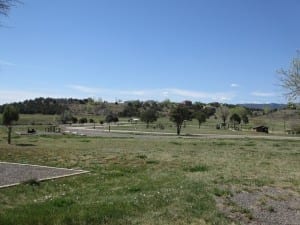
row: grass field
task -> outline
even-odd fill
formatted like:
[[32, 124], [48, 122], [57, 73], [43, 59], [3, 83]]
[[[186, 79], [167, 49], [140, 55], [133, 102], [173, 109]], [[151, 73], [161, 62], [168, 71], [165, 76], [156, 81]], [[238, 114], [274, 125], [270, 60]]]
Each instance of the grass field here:
[[[261, 116], [250, 118], [250, 124], [242, 125], [242, 129], [248, 134], [254, 126], [261, 125], [265, 125], [269, 127], [269, 132], [275, 134], [285, 134], [285, 128], [286, 130], [290, 129], [290, 124], [294, 123], [299, 122], [299, 118], [294, 111], [288, 110], [283, 110], [267, 116]], [[146, 124], [140, 121], [136, 124], [132, 124], [128, 122], [128, 118], [119, 118], [119, 126], [111, 126], [111, 130], [129, 130], [133, 131], [137, 130], [141, 131], [158, 132], [172, 132], [176, 133], [176, 128], [174, 124], [166, 117], [160, 117], [156, 122], [149, 125], [149, 128], [146, 128]], [[28, 114], [27, 114], [21, 114], [19, 121], [16, 122], [16, 125], [23, 125], [24, 127], [18, 130], [27, 130], [27, 127], [35, 127], [39, 129], [44, 130], [46, 125], [53, 124], [57, 124], [60, 118], [59, 115]], [[232, 133], [232, 131], [224, 130], [223, 129], [219, 130], [216, 129], [216, 124], [221, 122], [217, 119], [211, 117], [204, 123], [199, 128], [197, 120], [187, 121], [182, 129], [182, 134], [214, 133], [221, 133], [225, 134]], [[78, 118], [85, 117], [88, 119], [92, 119], [96, 122], [95, 125], [100, 125], [99, 121], [104, 120], [103, 116], [82, 115], [84, 116], [77, 116]], [[240, 134], [243, 132], [234, 132]], [[286, 120], [282, 119], [286, 116]], [[73, 124], [76, 125], [81, 125], [79, 124]], [[0, 113], [0, 118], [2, 116]]]
[[90, 171], [90, 173], [78, 176], [45, 182], [29, 184], [24, 184], [14, 187], [0, 190], [0, 225], [54, 224], [58, 225], [67, 224], [178, 224], [231, 224], [233, 223], [217, 210], [215, 197], [229, 195], [232, 187], [239, 190], [250, 190], [263, 186], [271, 186], [292, 189], [300, 194], [300, 141], [245, 139], [232, 140], [212, 139], [156, 138], [139, 137], [129, 138], [105, 138], [81, 137], [64, 135], [46, 136], [13, 136], [13, 145], [7, 145], [5, 129], [3, 127], [0, 131], [0, 160], [5, 161], [71, 168], [78, 168]]

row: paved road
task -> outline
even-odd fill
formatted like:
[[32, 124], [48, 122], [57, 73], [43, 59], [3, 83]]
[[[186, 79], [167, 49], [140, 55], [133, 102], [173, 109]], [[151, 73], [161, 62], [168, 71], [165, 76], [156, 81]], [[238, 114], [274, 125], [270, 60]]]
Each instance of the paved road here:
[[[111, 133], [107, 130], [101, 129], [97, 129], [82, 127], [64, 127], [65, 133], [75, 134], [73, 135], [91, 136], [114, 137], [144, 137], [161, 138], [162, 136], [167, 137], [172, 137], [174, 138], [179, 137], [175, 133], [161, 132], [150, 132], [142, 131], [120, 130], [111, 130]], [[243, 134], [190, 134], [188, 135], [181, 135], [182, 138], [196, 138], [219, 139], [238, 139], [249, 138], [260, 139], [281, 140], [293, 140], [300, 141], [300, 136], [287, 136], [259, 134], [251, 134], [247, 135]]]

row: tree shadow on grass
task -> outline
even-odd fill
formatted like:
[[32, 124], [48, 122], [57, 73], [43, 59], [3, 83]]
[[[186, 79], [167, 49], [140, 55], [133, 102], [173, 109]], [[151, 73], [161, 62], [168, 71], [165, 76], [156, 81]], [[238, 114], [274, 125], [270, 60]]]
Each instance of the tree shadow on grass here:
[[20, 144], [16, 144], [16, 146], [25, 147], [33, 147], [37, 145], [31, 144], [22, 143]]

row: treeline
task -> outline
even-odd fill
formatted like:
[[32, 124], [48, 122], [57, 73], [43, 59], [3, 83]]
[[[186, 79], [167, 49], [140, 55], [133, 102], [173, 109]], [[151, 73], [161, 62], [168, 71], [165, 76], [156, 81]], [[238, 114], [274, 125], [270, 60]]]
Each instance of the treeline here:
[[[167, 100], [160, 102], [155, 101], [151, 100], [147, 101], [141, 101], [138, 100], [134, 101], [128, 101], [124, 103], [124, 109], [120, 112], [117, 114], [121, 117], [139, 117], [146, 111], [150, 109], [155, 112], [159, 113], [159, 116], [168, 116], [169, 113], [171, 109], [175, 107], [179, 103], [170, 102], [172, 101]], [[191, 103], [193, 102], [188, 100], [181, 103], [180, 104], [184, 105], [190, 109], [190, 110], [195, 111], [201, 110], [205, 113], [207, 117], [214, 115], [216, 111], [216, 106], [215, 108], [214, 103], [209, 104], [205, 104], [200, 102]]]
[[[171, 109], [178, 104], [167, 100], [160, 102], [152, 100], [144, 101], [137, 100], [121, 102], [109, 103], [101, 100], [97, 101], [91, 98], [82, 99], [64, 98], [44, 98], [40, 97], [33, 100], [26, 100], [26, 101], [9, 104], [14, 106], [21, 114], [39, 114], [60, 115], [69, 110], [74, 115], [97, 115], [106, 116], [113, 113], [120, 117], [139, 117], [146, 111], [150, 109], [158, 114], [159, 117], [169, 116], [168, 115]], [[208, 103], [208, 104], [186, 100], [181, 103], [193, 111], [202, 111], [206, 116], [208, 118], [216, 113], [216, 109], [222, 105], [217, 102]], [[237, 107], [237, 105], [226, 104], [222, 104], [231, 109]], [[7, 105], [0, 105], [0, 113], [3, 113], [4, 107]], [[247, 109], [248, 114], [252, 114], [253, 110]]]
[[[42, 98], [37, 98], [33, 100], [26, 100], [22, 102], [14, 103], [8, 105], [12, 105], [20, 112], [18, 113], [27, 114], [47, 114], [52, 115], [56, 114], [58, 115], [65, 111], [65, 110], [69, 109], [69, 106], [75, 104], [85, 104], [90, 101], [88, 100], [90, 99], [83, 99], [83, 100], [68, 98], [70, 99], [61, 98], [57, 99], [53, 98], [44, 98], [40, 97]], [[2, 114], [4, 109], [7, 104], [5, 104], [0, 106], [0, 114], [1, 112]]]

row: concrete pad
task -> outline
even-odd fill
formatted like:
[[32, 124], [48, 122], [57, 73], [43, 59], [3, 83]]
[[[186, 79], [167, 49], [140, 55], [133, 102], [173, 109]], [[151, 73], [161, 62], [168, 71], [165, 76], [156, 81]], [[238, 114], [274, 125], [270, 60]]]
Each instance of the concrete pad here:
[[17, 185], [29, 180], [34, 179], [38, 181], [42, 181], [54, 179], [71, 176], [87, 173], [89, 171], [69, 169], [44, 166], [25, 164], [5, 162], [0, 162], [0, 188], [3, 188]]

